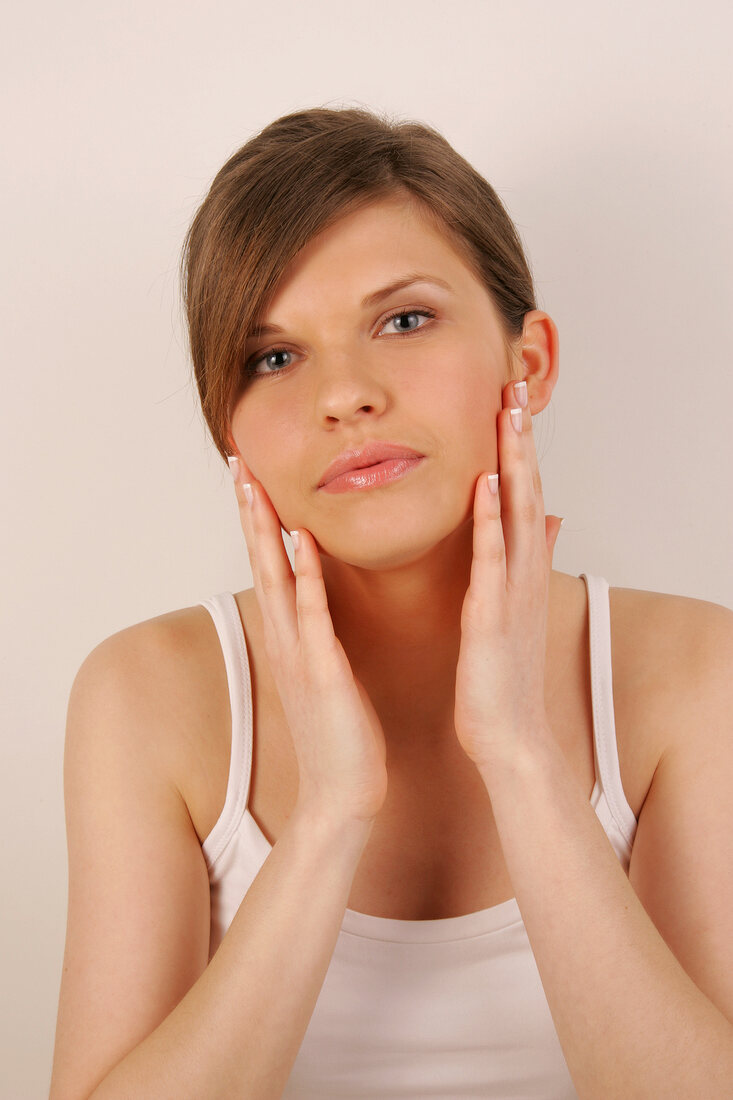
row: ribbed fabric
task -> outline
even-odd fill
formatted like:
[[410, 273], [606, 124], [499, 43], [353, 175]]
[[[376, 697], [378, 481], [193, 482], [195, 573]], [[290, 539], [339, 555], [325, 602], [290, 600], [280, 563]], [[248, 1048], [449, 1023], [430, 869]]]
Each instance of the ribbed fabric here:
[[[516, 898], [487, 909], [454, 918], [419, 921], [380, 918], [347, 909], [326, 977], [283, 1096], [300, 1100], [361, 1097], [383, 1100], [462, 1100], [465, 1096], [493, 1100], [564, 1100], [577, 1097], [564, 1059]], [[226, 665], [232, 717], [231, 763], [225, 804], [220, 817], [202, 847], [208, 867], [211, 891], [210, 959], [218, 947], [248, 889], [272, 849], [247, 808], [253, 741], [251, 682], [243, 628], [234, 596], [227, 591], [200, 602], [209, 610], [218, 631]], [[605, 579], [582, 574], [588, 590], [590, 613], [590, 658], [596, 780], [590, 801], [621, 864], [628, 870], [637, 821], [625, 797], [620, 776], [613, 707], [610, 628], [609, 587]]]

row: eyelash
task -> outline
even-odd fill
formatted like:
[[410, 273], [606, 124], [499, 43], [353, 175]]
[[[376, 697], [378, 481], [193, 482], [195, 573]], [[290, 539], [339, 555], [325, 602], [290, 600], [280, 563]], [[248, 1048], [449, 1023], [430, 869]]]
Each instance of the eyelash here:
[[[285, 366], [275, 371], [271, 371], [260, 374], [255, 373], [254, 369], [264, 358], [281, 352], [290, 353], [289, 348], [274, 346], [264, 351], [255, 353], [244, 365], [248, 378], [277, 377], [286, 373], [292, 368]], [[436, 316], [435, 311], [426, 308], [414, 309], [401, 308], [392, 313], [381, 321], [380, 329], [396, 318], [413, 314], [432, 319]], [[416, 329], [390, 335], [411, 336], [419, 332], [427, 326], [420, 326]]]

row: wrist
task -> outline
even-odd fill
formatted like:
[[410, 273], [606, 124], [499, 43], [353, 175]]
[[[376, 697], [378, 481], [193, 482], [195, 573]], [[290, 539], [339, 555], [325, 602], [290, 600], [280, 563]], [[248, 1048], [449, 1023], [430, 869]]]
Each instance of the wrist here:
[[508, 739], [502, 748], [497, 748], [477, 766], [482, 779], [489, 792], [498, 785], [502, 785], [514, 778], [525, 777], [539, 767], [543, 767], [548, 762], [548, 755], [554, 757], [559, 750], [559, 746], [548, 725], [546, 724], [522, 735], [515, 733]]
[[333, 839], [342, 843], [365, 844], [371, 834], [375, 818], [362, 819], [312, 803], [297, 803], [289, 821], [293, 827], [319, 837], [326, 841]]

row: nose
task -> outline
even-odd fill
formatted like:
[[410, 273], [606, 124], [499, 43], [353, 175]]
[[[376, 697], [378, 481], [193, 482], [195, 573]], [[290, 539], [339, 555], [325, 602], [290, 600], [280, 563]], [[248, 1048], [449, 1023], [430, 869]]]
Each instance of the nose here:
[[328, 363], [322, 362], [316, 373], [316, 412], [321, 423], [333, 425], [339, 422], [348, 422], [366, 415], [379, 415], [387, 408], [388, 396], [385, 387], [368, 363], [352, 354], [348, 355], [330, 356]]

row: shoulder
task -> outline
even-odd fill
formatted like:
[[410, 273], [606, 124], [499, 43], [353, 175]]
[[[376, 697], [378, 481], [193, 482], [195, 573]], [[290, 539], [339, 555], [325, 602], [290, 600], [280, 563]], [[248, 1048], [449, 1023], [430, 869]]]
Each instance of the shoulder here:
[[733, 704], [733, 611], [723, 605], [699, 599], [664, 593], [613, 587], [609, 592], [613, 632], [614, 689], [627, 704], [632, 700], [637, 725], [654, 730], [658, 738], [657, 759], [681, 738], [689, 737], [691, 728], [700, 728], [700, 705], [720, 711]]
[[640, 677], [661, 679], [673, 671], [679, 675], [680, 687], [692, 681], [706, 669], [713, 650], [729, 641], [733, 628], [733, 611], [723, 605], [699, 599], [664, 593], [623, 588], [611, 588], [609, 593], [611, 612], [619, 643], [627, 651], [623, 654], [628, 660], [637, 662]]
[[105, 680], [111, 687], [112, 683], [133, 685], [135, 698], [145, 701], [151, 693], [158, 701], [168, 701], [173, 707], [182, 692], [184, 696], [195, 695], [198, 682], [210, 664], [217, 635], [211, 616], [202, 605], [172, 611], [126, 627], [99, 642], [82, 662], [74, 682], [75, 689], [89, 685], [94, 681]]
[[215, 732], [228, 729], [229, 711], [226, 670], [214, 622], [205, 607], [198, 605], [177, 609], [128, 626], [100, 641], [82, 662], [71, 689], [68, 709], [91, 708], [101, 717], [98, 724], [100, 733], [105, 729], [101, 716], [114, 713], [115, 721], [131, 752], [136, 752], [149, 764], [153, 759], [190, 806], [191, 778], [200, 771], [202, 742], [213, 742]]
[[669, 677], [665, 688], [658, 679], [660, 690], [666, 690], [675, 708], [669, 712], [671, 747], [680, 747], [694, 733], [699, 737], [716, 737], [723, 733], [729, 739], [733, 709], [733, 612], [725, 606], [706, 601], [679, 597], [667, 597], [665, 604], [657, 613], [657, 641], [665, 656]]

